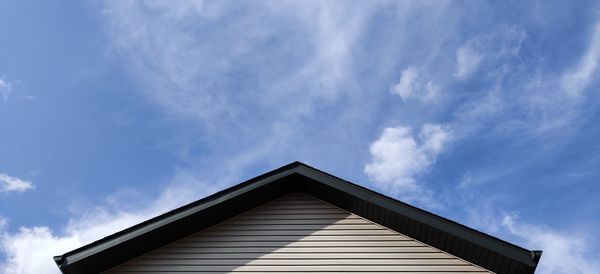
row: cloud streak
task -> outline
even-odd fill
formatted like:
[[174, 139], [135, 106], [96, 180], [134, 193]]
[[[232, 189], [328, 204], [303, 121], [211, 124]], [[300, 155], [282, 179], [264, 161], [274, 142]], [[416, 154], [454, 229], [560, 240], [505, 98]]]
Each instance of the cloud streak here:
[[[527, 27], [499, 22], [497, 28], [478, 22], [490, 14], [466, 18], [460, 4], [445, 2], [409, 2], [376, 4], [361, 2], [345, 5], [341, 2], [294, 2], [284, 5], [274, 2], [224, 4], [220, 2], [186, 1], [109, 1], [102, 4], [106, 32], [111, 42], [110, 52], [131, 74], [140, 96], [183, 124], [175, 135], [177, 150], [189, 170], [203, 170], [176, 178], [192, 185], [200, 176], [228, 182], [234, 181], [245, 171], [270, 167], [293, 160], [312, 161], [333, 169], [356, 170], [357, 177], [367, 175], [382, 192], [422, 204], [432, 203], [434, 187], [426, 178], [449, 145], [459, 144], [469, 148], [470, 140], [527, 139], [547, 139], [575, 128], [581, 111], [581, 101], [567, 93], [582, 94], [594, 84], [598, 55], [597, 26], [579, 63], [566, 70], [547, 70], [537, 48], [528, 52], [521, 49], [548, 43], [524, 32]], [[73, 216], [69, 224], [54, 230], [44, 225], [21, 228], [15, 232], [3, 231], [3, 250], [8, 256], [6, 267], [10, 273], [57, 273], [51, 256], [111, 233], [159, 212], [155, 207], [170, 208], [180, 200], [174, 197], [135, 209], [125, 209], [122, 203]], [[466, 173], [462, 192], [489, 178], [476, 173]], [[27, 250], [33, 250], [41, 265], [26, 265]], [[1, 81], [0, 92], [5, 101], [12, 90], [10, 83]], [[375, 138], [369, 133], [381, 130], [382, 125], [413, 125], [387, 127]], [[395, 104], [399, 100], [388, 100], [392, 96], [399, 96], [405, 104]]]
[[12, 84], [8, 82], [1, 78], [0, 79], [0, 94], [5, 102], [6, 100], [7, 102], [9, 95], [13, 92], [12, 88]]
[[[309, 115], [312, 107], [320, 100], [334, 100], [341, 90], [337, 88], [348, 76], [351, 65], [350, 51], [361, 34], [369, 6], [342, 9], [334, 3], [324, 2], [297, 3], [282, 6], [267, 2], [257, 5], [227, 5], [204, 3], [200, 5], [195, 1], [179, 1], [175, 3], [167, 1], [141, 2], [111, 1], [107, 4], [112, 13], [106, 15], [115, 52], [126, 58], [130, 68], [144, 88], [141, 92], [167, 111], [196, 119], [215, 131], [224, 126], [228, 129], [235, 129], [245, 124], [236, 122], [256, 117], [257, 109], [270, 109], [287, 118]], [[234, 77], [252, 77], [256, 81], [249, 81], [246, 86], [232, 86], [227, 84]], [[193, 39], [197, 31], [208, 35], [202, 39]], [[344, 13], [353, 13], [351, 20], [342, 20]], [[271, 127], [276, 121], [262, 115]], [[242, 70], [251, 68], [253, 75], [244, 75]], [[221, 30], [212, 34], [205, 31], [217, 27]], [[249, 9], [241, 14], [239, 9]]]
[[155, 216], [175, 208], [216, 191], [219, 186], [215, 185], [209, 186], [185, 174], [180, 174], [171, 185], [167, 188], [152, 202], [133, 209], [130, 208], [132, 193], [116, 193], [107, 199], [105, 203], [85, 210], [77, 208], [69, 222], [57, 232], [46, 226], [21, 227], [15, 232], [9, 232], [7, 228], [8, 219], [0, 217], [0, 253], [4, 254], [5, 260], [0, 262], [0, 274], [56, 274], [60, 273], [54, 262], [52, 257], [80, 247]]
[[480, 63], [484, 57], [483, 55], [477, 52], [469, 46], [463, 45], [457, 50], [456, 55], [456, 72], [454, 76], [461, 80], [463, 80], [476, 70]]
[[[243, 2], [233, 5], [225, 3], [188, 1], [156, 1], [148, 2], [126, 1], [107, 1], [105, 7], [110, 12], [104, 14], [112, 52], [119, 57], [140, 87], [138, 93], [160, 110], [189, 125], [177, 138], [182, 149], [201, 146], [219, 148], [219, 153], [203, 156], [216, 166], [226, 166], [236, 158], [240, 160], [235, 165], [238, 170], [261, 161], [281, 163], [282, 154], [288, 151], [290, 143], [308, 142], [299, 139], [308, 121], [312, 121], [320, 111], [341, 107], [340, 102], [357, 101], [363, 96], [355, 85], [355, 48], [365, 32], [373, 4], [359, 2], [354, 5], [342, 5], [338, 2], [293, 2], [283, 5], [273, 2]], [[340, 115], [355, 115], [350, 106], [341, 110]], [[198, 159], [186, 159], [197, 164]], [[343, 125], [357, 127], [348, 122]]]
[[577, 96], [581, 94], [596, 77], [595, 77], [600, 57], [600, 22], [597, 22], [589, 39], [589, 44], [587, 49], [576, 66], [565, 73], [560, 82], [561, 86], [566, 93], [573, 96]]
[[528, 246], [539, 248], [544, 251], [539, 268], [537, 273], [546, 274], [568, 274], [573, 273], [592, 274], [600, 272], [600, 256], [591, 251], [591, 247], [588, 240], [587, 240], [576, 232], [560, 232], [550, 228], [519, 221], [517, 216], [513, 214], [506, 214], [502, 220], [501, 226], [509, 233], [521, 239]]
[[4, 173], [0, 173], [0, 193], [15, 192], [24, 192], [35, 188], [34, 184], [28, 181], [15, 177], [10, 176]]

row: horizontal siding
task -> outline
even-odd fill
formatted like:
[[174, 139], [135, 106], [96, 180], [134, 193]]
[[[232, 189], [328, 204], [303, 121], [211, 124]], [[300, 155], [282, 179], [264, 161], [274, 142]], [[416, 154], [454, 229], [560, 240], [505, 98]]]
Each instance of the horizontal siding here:
[[223, 273], [296, 273], [382, 273], [491, 273], [485, 270], [405, 236], [349, 213], [302, 193], [294, 193], [271, 202], [230, 220], [154, 251], [112, 269], [104, 273]]
[[443, 253], [271, 253], [267, 254], [261, 253], [166, 253], [164, 254], [148, 254], [143, 257], [145, 259], [206, 259], [206, 260], [213, 259], [259, 259], [389, 259], [443, 259], [452, 258]]
[[[266, 273], [270, 274], [287, 274], [291, 273], [296, 274], [324, 274], [341, 273], [364, 274], [380, 273], [391, 274], [424, 274], [422, 273], [431, 274], [485, 274], [490, 272], [482, 271], [478, 272], [468, 271], [454, 271], [450, 272], [446, 271], [389, 271], [382, 272], [362, 271], [343, 272], [337, 271], [292, 271], [294, 272], [286, 271], [275, 271]], [[112, 273], [141, 274], [153, 273], [168, 274], [194, 273], [211, 274], [233, 273], [254, 274], [264, 274], [266, 271], [248, 271], [238, 272], [208, 271], [197, 272], [191, 271], [192, 272], [184, 271], [185, 272], [179, 271], [149, 271], [129, 271], [125, 272], [109, 272]]]
[[233, 264], [238, 265], [254, 265], [277, 266], [300, 266], [313, 265], [326, 266], [345, 265], [349, 266], [376, 265], [415, 265], [417, 266], [425, 264], [432, 265], [462, 265], [465, 263], [452, 259], [412, 259], [408, 260], [384, 259], [298, 259], [259, 259], [248, 262], [247, 260], [217, 259], [206, 260], [196, 259], [185, 259], [175, 260], [157, 259], [151, 258], [153, 259], [138, 260], [138, 265], [165, 265], [169, 264], [178, 265], [217, 265], [217, 266]]
[[130, 271], [137, 271], [158, 272], [169, 271], [192, 272], [203, 272], [207, 271], [216, 272], [245, 272], [250, 271], [271, 272], [275, 271], [279, 272], [318, 271], [343, 272], [366, 271], [373, 273], [378, 272], [401, 271], [420, 271], [424, 272], [435, 271], [455, 272], [460, 271], [462, 272], [477, 271], [477, 269], [467, 265], [462, 266], [458, 265], [427, 265], [427, 264], [411, 266], [411, 265], [328, 265], [301, 265], [303, 266], [293, 265], [282, 266], [276, 265], [244, 265], [232, 267], [228, 265], [175, 265], [171, 264], [165, 265], [138, 265], [125, 266], [121, 267], [121, 271], [125, 272]]
[[[323, 218], [321, 219], [254, 219], [252, 224], [257, 225], [294, 225], [321, 225], [344, 224], [364, 224], [364, 220], [357, 218], [345, 218], [341, 219], [335, 218]], [[247, 219], [237, 219], [229, 222], [228, 221], [228, 225], [244, 225], [247, 223]]]
[[[302, 241], [293, 242], [286, 245], [287, 248], [294, 247], [329, 247], [333, 246], [342, 247], [405, 247], [410, 246], [412, 247], [416, 246], [420, 247], [424, 245], [417, 242], [411, 241], [381, 241], [377, 242], [361, 241], [335, 241], [318, 241], [314, 242]], [[182, 242], [172, 245], [171, 247], [175, 248], [182, 247], [180, 248], [201, 247], [277, 247], [281, 247], [282, 243], [281, 241], [235, 241], [219, 242], [188, 241]]]

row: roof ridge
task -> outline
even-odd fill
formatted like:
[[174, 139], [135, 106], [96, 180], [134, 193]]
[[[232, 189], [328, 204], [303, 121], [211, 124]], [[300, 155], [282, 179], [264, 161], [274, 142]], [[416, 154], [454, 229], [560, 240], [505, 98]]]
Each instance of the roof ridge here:
[[[426, 243], [498, 273], [534, 273], [542, 251], [531, 251], [480, 231], [366, 188], [315, 168], [299, 161], [295, 161], [188, 204], [162, 214], [54, 258], [63, 273], [89, 273], [95, 270], [103, 270], [105, 266], [136, 254], [141, 255], [169, 241], [222, 221], [229, 215], [243, 212], [295, 190], [301, 191], [413, 238]], [[461, 250], [457, 245], [479, 248], [489, 256]], [[439, 238], [450, 240], [441, 241]]]

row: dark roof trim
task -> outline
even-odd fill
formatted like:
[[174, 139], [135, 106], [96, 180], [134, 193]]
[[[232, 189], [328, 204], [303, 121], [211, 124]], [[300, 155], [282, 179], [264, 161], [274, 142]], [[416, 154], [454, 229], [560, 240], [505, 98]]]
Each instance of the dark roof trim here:
[[78, 261], [100, 251], [124, 242], [155, 229], [169, 224], [176, 220], [185, 218], [197, 212], [213, 206], [225, 200], [232, 199], [244, 192], [250, 191], [287, 175], [291, 174], [293, 170], [289, 170], [283, 172], [248, 185], [243, 188], [230, 191], [226, 193], [218, 193], [210, 197], [217, 196], [191, 208], [170, 214], [168, 213], [152, 219], [151, 221], [140, 224], [138, 228], [127, 231], [122, 231], [121, 235], [116, 236], [109, 239], [99, 241], [94, 244], [89, 245], [76, 252], [69, 252], [73, 254], [63, 256], [68, 263], [73, 263]]
[[54, 260], [61, 269], [66, 266], [77, 262], [92, 255], [120, 244], [158, 228], [169, 224], [175, 221], [189, 216], [226, 200], [232, 199], [242, 194], [294, 173], [294, 167], [298, 163], [292, 163], [244, 182], [232, 187], [216, 193], [202, 199], [163, 214], [133, 226], [74, 250], [59, 256], [55, 256]]
[[469, 240], [479, 245], [496, 251], [513, 259], [533, 267], [536, 263], [532, 260], [533, 252], [513, 244], [492, 236], [470, 228], [461, 224], [418, 208], [373, 191], [366, 188], [313, 168], [298, 168], [298, 173], [307, 177], [315, 179], [322, 183], [351, 194], [361, 199], [390, 210], [419, 222], [449, 233], [458, 237]]
[[[297, 169], [298, 174], [317, 181], [320, 185], [326, 185], [341, 192], [344, 197], [331, 200], [327, 195], [336, 195], [332, 192], [327, 193], [326, 189], [321, 188], [316, 190], [303, 189], [317, 197], [359, 215], [433, 246], [498, 273], [515, 273], [511, 272], [503, 272], [500, 267], [491, 269], [499, 263], [495, 262], [491, 265], [483, 264], [477, 261], [477, 256], [462, 256], [443, 245], [437, 244], [430, 240], [431, 235], [424, 235], [416, 233], [411, 234], [404, 229], [400, 229], [391, 222], [385, 219], [381, 210], [391, 211], [393, 215], [400, 215], [417, 222], [420, 226], [424, 226], [421, 230], [432, 228], [439, 232], [443, 232], [493, 252], [527, 266], [525, 273], [534, 273], [542, 253], [538, 250], [531, 251], [461, 224], [373, 191], [366, 188], [309, 166]], [[355, 204], [345, 206], [343, 202], [352, 199], [349, 195], [354, 196], [358, 201], [372, 205], [371, 209], [364, 212]], [[463, 243], [455, 243], [456, 247]], [[509, 264], [505, 262], [499, 264]]]
[[87, 245], [54, 258], [62, 272], [71, 274], [86, 273], [97, 273], [130, 259], [155, 249], [168, 243], [206, 228], [294, 190], [304, 191], [334, 205], [359, 215], [471, 262], [498, 273], [533, 273], [541, 256], [541, 251], [530, 251], [447, 219], [409, 205], [311, 167], [299, 162], [295, 162], [282, 167], [207, 197], [156, 217]]

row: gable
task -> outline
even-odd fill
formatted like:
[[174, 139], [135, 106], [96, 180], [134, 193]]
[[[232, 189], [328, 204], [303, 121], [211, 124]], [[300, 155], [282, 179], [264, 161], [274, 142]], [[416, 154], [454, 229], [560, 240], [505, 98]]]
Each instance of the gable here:
[[202, 231], [141, 256], [105, 272], [109, 274], [128, 273], [153, 273], [158, 272], [181, 273], [187, 272], [218, 273], [262, 273], [267, 272], [290, 273], [341, 272], [388, 273], [418, 273], [422, 272], [455, 273], [459, 272], [480, 273], [491, 273], [491, 272], [394, 231], [379, 225], [301, 192], [295, 192], [274, 200], [247, 212]]
[[299, 191], [307, 193], [339, 208], [450, 254], [496, 273], [525, 274], [534, 273], [542, 252], [523, 248], [402, 202], [298, 162], [297, 161], [229, 188], [123, 230], [54, 258], [61, 271], [66, 274], [81, 274], [100, 273], [163, 246], [167, 245], [218, 224], [233, 217], [292, 192]]

